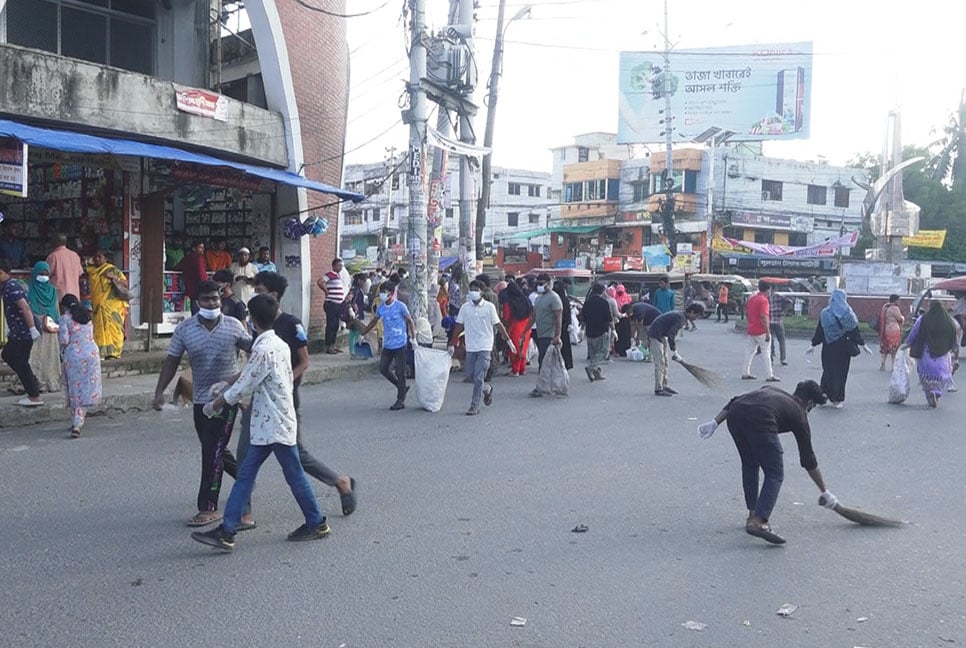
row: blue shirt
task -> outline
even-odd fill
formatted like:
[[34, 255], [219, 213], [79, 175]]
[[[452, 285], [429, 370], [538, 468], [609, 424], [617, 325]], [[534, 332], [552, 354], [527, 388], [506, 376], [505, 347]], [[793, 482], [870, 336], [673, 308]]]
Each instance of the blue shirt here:
[[277, 268], [275, 264], [271, 261], [265, 262], [263, 263], [256, 260], [252, 262], [255, 266], [259, 272], [264, 271], [277, 272]]
[[5, 257], [10, 264], [12, 268], [26, 268], [28, 264], [26, 256], [24, 244], [19, 240], [15, 239], [9, 241], [4, 239], [0, 239], [0, 256]]
[[20, 300], [26, 300], [26, 294], [19, 282], [11, 278], [2, 286], [2, 296], [4, 312], [7, 325], [7, 334], [9, 340], [31, 340], [29, 328], [19, 305]]
[[404, 303], [397, 299], [389, 304], [382, 304], [377, 307], [376, 313], [382, 320], [384, 329], [383, 342], [384, 349], [397, 350], [406, 346], [408, 342], [408, 329], [406, 320], [409, 315], [409, 309]]
[[674, 310], [674, 292], [668, 288], [659, 288], [654, 291], [653, 296], [654, 306], [663, 313], [666, 313]]

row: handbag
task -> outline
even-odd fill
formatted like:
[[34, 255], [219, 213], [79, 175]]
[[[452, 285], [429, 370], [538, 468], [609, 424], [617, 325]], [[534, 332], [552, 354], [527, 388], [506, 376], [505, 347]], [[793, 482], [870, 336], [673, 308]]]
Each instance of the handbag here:
[[[858, 357], [861, 353], [861, 349], [855, 337], [855, 333], [857, 332], [857, 327], [847, 332], [843, 338], [846, 349], [851, 357]], [[841, 320], [837, 316], [836, 319], [841, 327]]]
[[111, 280], [111, 295], [116, 299], [126, 302], [130, 300], [130, 295], [129, 290], [118, 284], [115, 280]]

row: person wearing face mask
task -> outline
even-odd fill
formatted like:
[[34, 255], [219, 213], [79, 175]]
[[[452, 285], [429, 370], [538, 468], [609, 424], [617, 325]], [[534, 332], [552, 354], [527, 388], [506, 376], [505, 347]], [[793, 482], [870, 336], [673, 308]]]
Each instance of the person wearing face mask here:
[[466, 302], [461, 306], [457, 315], [453, 338], [457, 339], [463, 331], [466, 350], [466, 374], [472, 377], [474, 386], [468, 415], [478, 415], [481, 396], [485, 405], [491, 405], [493, 397], [493, 387], [487, 381], [488, 371], [490, 367], [494, 342], [494, 328], [512, 348], [508, 332], [500, 321], [495, 307], [492, 302], [484, 299], [485, 284], [478, 280], [470, 282]]
[[[538, 354], [538, 365], [542, 366], [545, 355], [551, 345], [561, 346], [563, 304], [558, 294], [551, 290], [552, 281], [548, 274], [544, 273], [537, 276], [536, 283], [537, 297], [533, 305]], [[542, 396], [542, 393], [535, 389], [529, 394], [534, 397]]]
[[[387, 280], [382, 286], [379, 293], [380, 305], [376, 308], [375, 316], [359, 333], [364, 337], [381, 321], [384, 329], [383, 344], [380, 361], [380, 373], [397, 388], [397, 399], [389, 409], [397, 411], [405, 408], [405, 399], [409, 388], [406, 384], [407, 360], [407, 345], [410, 340], [416, 340], [415, 325], [407, 306], [396, 297], [396, 283]], [[389, 371], [394, 363], [395, 375]]]
[[50, 282], [50, 267], [46, 262], [40, 261], [35, 264], [32, 271], [32, 278], [27, 290], [27, 300], [42, 336], [32, 346], [30, 354], [30, 365], [37, 379], [41, 391], [55, 392], [61, 389], [61, 372], [60, 351], [56, 333], [57, 329], [56, 323], [59, 319], [59, 309], [55, 287]]
[[203, 411], [204, 405], [217, 396], [211, 389], [221, 383], [230, 383], [237, 372], [237, 350], [251, 350], [252, 337], [243, 324], [233, 317], [223, 316], [221, 309], [220, 284], [207, 280], [199, 284], [193, 300], [199, 308], [198, 313], [180, 323], [173, 334], [158, 380], [152, 407], [160, 412], [165, 402], [165, 390], [177, 372], [183, 355], [187, 352], [192, 371], [193, 383], [194, 425], [202, 450], [202, 473], [197, 499], [197, 514], [188, 521], [188, 526], [206, 526], [222, 519], [222, 514], [218, 509], [223, 471], [234, 477], [236, 473], [236, 461], [228, 447], [237, 413], [237, 405], [227, 405], [211, 419]]
[[406, 268], [399, 268], [396, 274], [398, 278], [396, 292], [396, 298], [409, 308], [411, 304], [411, 289], [408, 272]]
[[[714, 418], [698, 426], [699, 437], [703, 439], [710, 438], [720, 423], [726, 420], [741, 461], [742, 483], [747, 511], [746, 532], [774, 544], [784, 544], [787, 540], [770, 529], [769, 521], [783, 482], [783, 450], [778, 435], [787, 432], [793, 433], [799, 452], [800, 462], [822, 494], [819, 504], [833, 510], [838, 500], [826, 487], [812, 446], [810, 429], [807, 416], [815, 405], [824, 405], [827, 400], [822, 388], [813, 380], [798, 382], [793, 395], [770, 385], [732, 398]], [[759, 472], [765, 475], [759, 491]]]

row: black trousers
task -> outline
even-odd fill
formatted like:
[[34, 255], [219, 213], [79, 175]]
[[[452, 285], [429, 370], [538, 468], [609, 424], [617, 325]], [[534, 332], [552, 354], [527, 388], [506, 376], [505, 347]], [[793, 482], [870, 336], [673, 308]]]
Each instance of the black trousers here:
[[7, 363], [16, 374], [22, 383], [27, 395], [32, 398], [37, 398], [40, 394], [38, 382], [29, 364], [29, 359], [33, 343], [31, 339], [25, 340], [8, 340], [0, 355], [3, 361]]
[[199, 511], [217, 511], [223, 475], [224, 471], [234, 478], [237, 473], [237, 463], [228, 446], [237, 413], [237, 406], [225, 406], [220, 413], [210, 419], [203, 414], [203, 404], [194, 404], [193, 412], [195, 429], [202, 447], [202, 470], [197, 503]]
[[[405, 396], [407, 363], [407, 347], [404, 346], [399, 349], [391, 349], [383, 348], [381, 355], [379, 371], [383, 376], [397, 387], [397, 400], [403, 400]], [[390, 371], [390, 365], [394, 363], [395, 376]]]
[[324, 343], [327, 348], [335, 346], [340, 323], [340, 312], [341, 308], [340, 304], [330, 301], [324, 301], [324, 311], [326, 319], [325, 330], [325, 338]]

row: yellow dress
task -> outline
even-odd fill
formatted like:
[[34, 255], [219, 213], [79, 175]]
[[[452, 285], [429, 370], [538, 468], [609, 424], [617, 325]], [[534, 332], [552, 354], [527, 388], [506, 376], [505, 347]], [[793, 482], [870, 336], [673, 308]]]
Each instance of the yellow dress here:
[[113, 264], [105, 263], [100, 266], [89, 265], [86, 270], [89, 277], [93, 318], [94, 339], [103, 358], [119, 357], [123, 349], [124, 339], [124, 324], [129, 306], [127, 301], [117, 298], [112, 289], [112, 283], [109, 277], [112, 273], [119, 280], [126, 281], [125, 275]]

